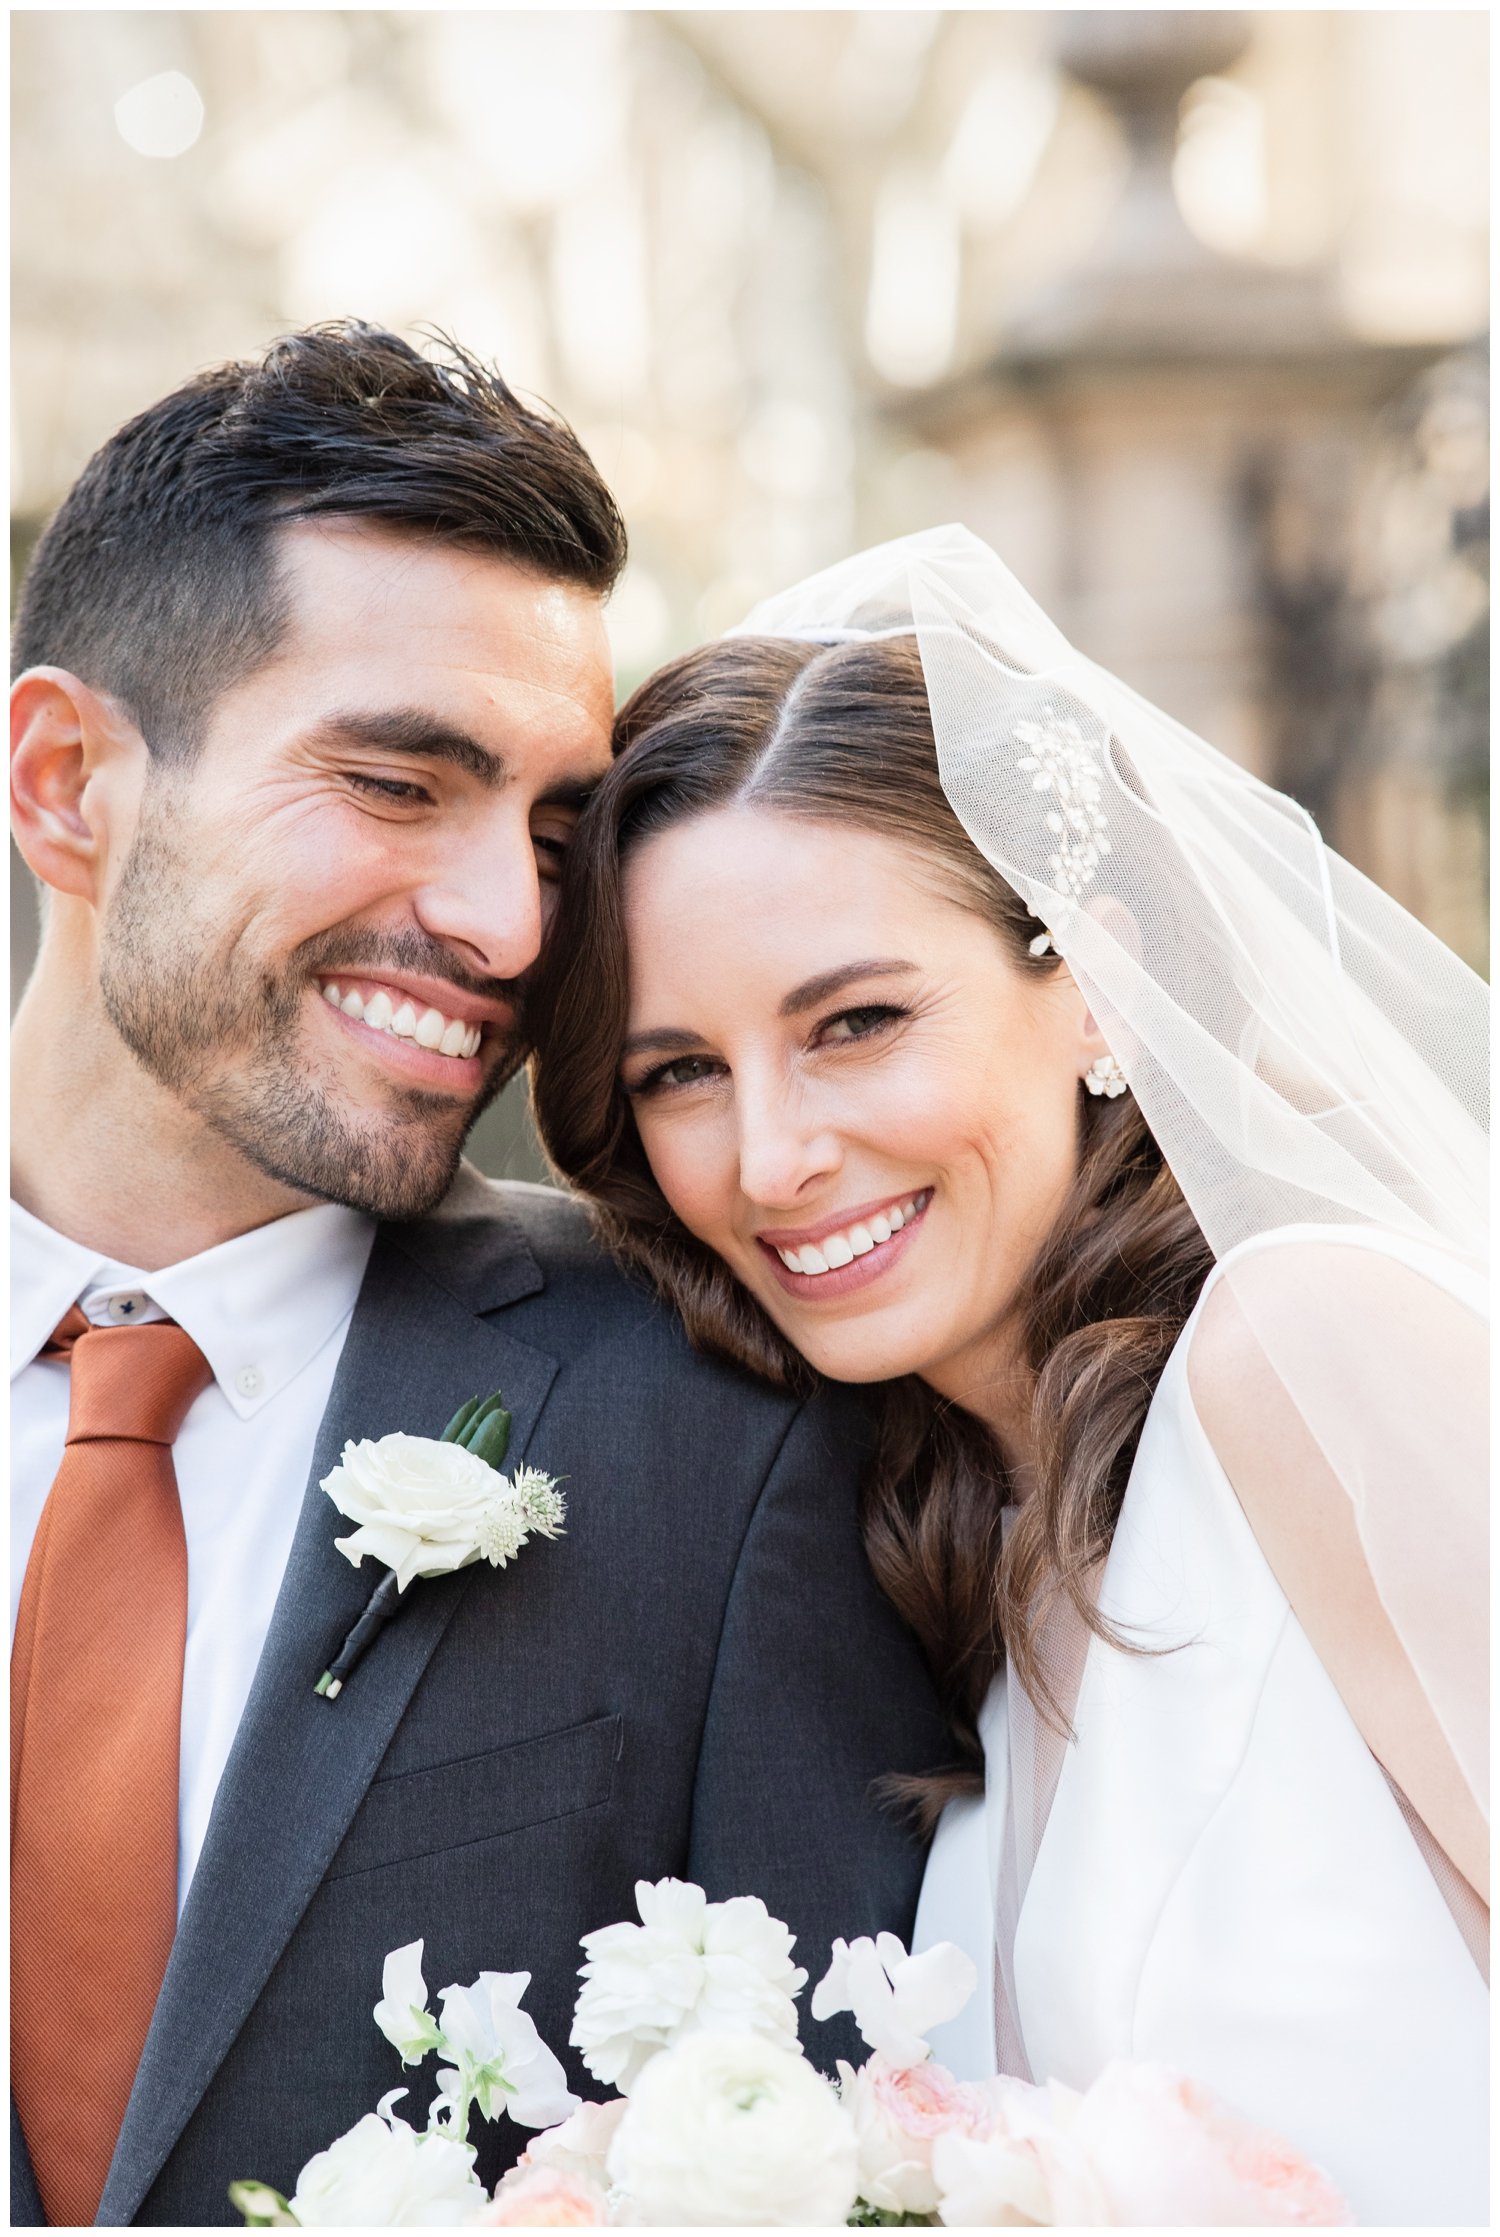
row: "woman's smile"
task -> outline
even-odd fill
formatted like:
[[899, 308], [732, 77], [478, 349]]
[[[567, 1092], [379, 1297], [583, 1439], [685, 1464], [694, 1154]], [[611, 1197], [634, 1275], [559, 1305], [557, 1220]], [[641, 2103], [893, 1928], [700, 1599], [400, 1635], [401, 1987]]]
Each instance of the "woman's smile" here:
[[888, 1195], [805, 1228], [760, 1230], [755, 1239], [782, 1288], [795, 1299], [831, 1303], [878, 1280], [904, 1258], [935, 1192], [930, 1186], [908, 1195]]

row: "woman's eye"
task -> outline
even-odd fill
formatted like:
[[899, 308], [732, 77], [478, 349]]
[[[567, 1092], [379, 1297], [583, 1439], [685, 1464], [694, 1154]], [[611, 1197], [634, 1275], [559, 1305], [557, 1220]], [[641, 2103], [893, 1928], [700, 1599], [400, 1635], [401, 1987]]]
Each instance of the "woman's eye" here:
[[656, 1067], [627, 1089], [631, 1095], [639, 1097], [658, 1091], [695, 1085], [714, 1075], [719, 1068], [715, 1060], [704, 1056], [688, 1056], [671, 1060]]
[[818, 1034], [822, 1044], [835, 1044], [867, 1039], [888, 1025], [906, 1016], [907, 1012], [898, 1006], [886, 1005], [869, 1005], [848, 1010], [825, 1022]]
[[426, 787], [414, 781], [377, 777], [365, 772], [348, 771], [345, 778], [351, 786], [372, 796], [405, 804], [430, 804], [430, 795]]

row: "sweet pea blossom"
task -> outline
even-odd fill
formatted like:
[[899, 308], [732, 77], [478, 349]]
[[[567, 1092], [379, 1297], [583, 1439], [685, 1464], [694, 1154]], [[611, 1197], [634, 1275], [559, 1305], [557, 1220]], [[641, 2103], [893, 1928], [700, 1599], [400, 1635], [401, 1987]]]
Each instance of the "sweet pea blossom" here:
[[485, 2190], [473, 2173], [475, 2150], [443, 2129], [419, 2134], [390, 2109], [405, 2092], [398, 2090], [383, 2098], [376, 2113], [369, 2114], [303, 2167], [290, 2203], [291, 2212], [301, 2226], [460, 2226], [486, 2201]]
[[652, 2227], [843, 2225], [857, 2195], [857, 2155], [853, 2125], [833, 2089], [794, 2048], [753, 2033], [694, 2033], [650, 2060], [631, 2095], [609, 2152], [608, 2172], [622, 2195], [628, 2220]]
[[973, 1992], [978, 1977], [972, 1961], [954, 1943], [940, 1943], [917, 1955], [909, 1955], [897, 1936], [884, 1932], [876, 1937], [834, 1941], [830, 1969], [812, 1994], [811, 2015], [820, 2022], [848, 2009], [867, 2045], [895, 2068], [910, 2068], [930, 2057], [927, 2030], [957, 2015]]
[[711, 1904], [698, 1886], [668, 1878], [656, 1883], [637, 1882], [636, 1896], [642, 1924], [618, 1923], [582, 1938], [586, 1961], [570, 2039], [597, 2080], [629, 2093], [649, 2059], [694, 2029], [756, 2033], [796, 2044], [796, 2011], [792, 2000], [805, 1983], [806, 1973], [791, 1963], [792, 1936], [759, 1899], [744, 1897]]
[[396, 1575], [400, 1592], [415, 1578], [447, 1574], [482, 1559], [503, 1568], [533, 1534], [552, 1538], [560, 1534], [565, 1507], [553, 1479], [533, 1468], [519, 1467], [512, 1481], [460, 1444], [397, 1432], [375, 1440], [351, 1440], [321, 1486], [341, 1513], [360, 1527], [333, 1543], [356, 1568], [368, 1555], [387, 1565]]
[[427, 1989], [422, 1970], [423, 1939], [418, 1940], [386, 1955], [383, 1968], [382, 1997], [373, 2010], [374, 2022], [400, 2055], [403, 2065], [415, 2065], [441, 2042], [439, 2028], [427, 2008]]
[[438, 2073], [439, 2105], [458, 2135], [466, 2135], [470, 2106], [475, 2104], [486, 2120], [507, 2114], [521, 2126], [544, 2129], [568, 2118], [580, 2102], [568, 2089], [560, 2062], [541, 2040], [532, 2018], [519, 2007], [531, 1980], [530, 1973], [482, 1972], [470, 1987], [452, 1986], [441, 1992], [440, 2049], [459, 2063]]
[[517, 2165], [518, 2169], [545, 2168], [586, 2177], [602, 2184], [607, 2183], [607, 2154], [627, 2102], [622, 2096], [598, 2103], [584, 2102], [565, 2120], [534, 2135]]

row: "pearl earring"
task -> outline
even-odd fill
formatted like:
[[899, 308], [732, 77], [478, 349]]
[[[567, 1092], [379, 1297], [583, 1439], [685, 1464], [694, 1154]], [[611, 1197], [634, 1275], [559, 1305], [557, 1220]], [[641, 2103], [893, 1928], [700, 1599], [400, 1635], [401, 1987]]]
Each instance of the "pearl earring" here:
[[1083, 1084], [1091, 1095], [1114, 1098], [1128, 1091], [1129, 1081], [1124, 1068], [1112, 1054], [1107, 1053], [1095, 1059], [1083, 1076]]

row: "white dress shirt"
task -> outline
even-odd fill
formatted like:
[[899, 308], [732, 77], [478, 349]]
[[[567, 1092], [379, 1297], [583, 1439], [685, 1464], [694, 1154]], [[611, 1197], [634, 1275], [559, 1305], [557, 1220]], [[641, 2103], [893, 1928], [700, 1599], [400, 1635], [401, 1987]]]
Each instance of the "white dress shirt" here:
[[64, 1451], [69, 1407], [68, 1363], [36, 1356], [71, 1305], [78, 1302], [90, 1320], [105, 1326], [170, 1316], [186, 1330], [206, 1356], [214, 1377], [189, 1410], [173, 1449], [188, 1554], [188, 1603], [179, 1782], [179, 1911], [196, 1866], [217, 1789], [243, 1712], [289, 1554], [321, 1421], [374, 1238], [374, 1222], [345, 1207], [322, 1205], [274, 1221], [151, 1275], [116, 1263], [56, 1233], [13, 1202], [11, 1209], [12, 1636], [33, 1536]]

